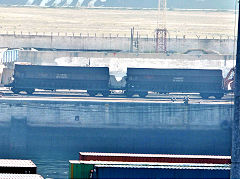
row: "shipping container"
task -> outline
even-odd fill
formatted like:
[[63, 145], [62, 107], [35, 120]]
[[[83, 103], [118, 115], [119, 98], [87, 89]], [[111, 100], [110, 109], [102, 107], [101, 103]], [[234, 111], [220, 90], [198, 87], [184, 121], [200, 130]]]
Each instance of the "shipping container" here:
[[162, 69], [140, 68], [128, 68], [127, 71], [127, 87], [126, 85], [127, 92], [126, 92], [128, 96], [133, 96], [131, 95], [137, 94], [142, 97], [145, 97], [148, 93], [150, 91], [162, 93], [180, 92], [187, 93], [199, 93], [203, 98], [207, 98], [211, 96], [214, 96], [219, 99], [223, 97], [224, 93], [223, 88], [223, 81], [222, 70], [191, 69]]
[[4, 173], [21, 174], [36, 174], [37, 172], [37, 166], [30, 160], [22, 160], [4, 159], [0, 159], [0, 173]]
[[84, 152], [80, 152], [79, 155], [79, 160], [86, 161], [112, 161], [133, 162], [155, 162], [162, 163], [160, 162], [167, 163], [199, 163], [226, 164], [230, 164], [231, 162], [231, 157], [229, 156], [216, 156], [196, 155], [173, 155], [153, 154], [134, 154], [114, 153], [98, 153]]
[[145, 162], [126, 162], [106, 161], [78, 161], [70, 160], [69, 163], [69, 178], [72, 179], [76, 179], [89, 178], [92, 174], [92, 172], [95, 166], [98, 165], [108, 165], [122, 166], [120, 165], [126, 166], [153, 167], [157, 166], [160, 167], [179, 167], [186, 166], [194, 168], [195, 167], [213, 167], [224, 168], [229, 167], [229, 164], [198, 164], [190, 163], [186, 164], [178, 163], [180, 164], [170, 163], [165, 163]]
[[132, 179], [137, 178], [135, 179], [144, 178], [153, 178], [157, 179], [164, 178], [230, 178], [230, 167], [229, 165], [224, 167], [218, 167], [218, 165], [209, 167], [210, 166], [188, 166], [187, 164], [183, 164], [179, 166], [179, 164], [175, 165], [177, 166], [147, 166], [149, 167], [143, 166], [127, 166], [121, 165], [123, 166], [115, 165], [95, 165], [94, 170], [92, 176], [96, 179], [105, 179], [110, 178], [108, 179], [121, 178], [130, 178]]
[[72, 179], [85, 179], [90, 178], [90, 171], [94, 169], [94, 164], [88, 163], [90, 164], [79, 162], [81, 161], [75, 161], [71, 160], [70, 162], [69, 160], [69, 178]]
[[0, 174], [0, 178], [3, 179], [44, 179], [41, 175], [35, 174]]
[[72, 89], [87, 90], [90, 96], [94, 96], [99, 93], [103, 94], [105, 96], [109, 96], [109, 68], [105, 67], [74, 67], [52, 66], [28, 65], [15, 65], [14, 74], [14, 80], [11, 85], [13, 93], [18, 93], [21, 91], [25, 91], [31, 95], [35, 89], [44, 89], [48, 90], [65, 89]]

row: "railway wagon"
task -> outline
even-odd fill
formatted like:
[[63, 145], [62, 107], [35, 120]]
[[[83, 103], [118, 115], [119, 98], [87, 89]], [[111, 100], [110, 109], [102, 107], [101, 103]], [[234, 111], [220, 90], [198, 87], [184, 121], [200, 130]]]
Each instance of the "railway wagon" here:
[[200, 96], [205, 99], [209, 98], [210, 96], [214, 96], [215, 98], [220, 99], [224, 96], [222, 71], [220, 70], [193, 69], [164, 69], [142, 68], [127, 68], [127, 80], [126, 93], [128, 97], [132, 97], [133, 95], [137, 94], [141, 97], [145, 97], [148, 93], [150, 91], [161, 93], [181, 92], [182, 93], [200, 93]]
[[10, 85], [11, 89], [14, 93], [18, 93], [24, 91], [31, 95], [36, 89], [54, 90], [59, 89], [74, 89], [87, 90], [90, 96], [94, 96], [100, 92], [103, 96], [109, 96], [109, 86], [108, 88], [109, 80], [109, 68], [105, 67], [75, 67], [53, 66], [27, 65], [15, 65], [13, 81]]

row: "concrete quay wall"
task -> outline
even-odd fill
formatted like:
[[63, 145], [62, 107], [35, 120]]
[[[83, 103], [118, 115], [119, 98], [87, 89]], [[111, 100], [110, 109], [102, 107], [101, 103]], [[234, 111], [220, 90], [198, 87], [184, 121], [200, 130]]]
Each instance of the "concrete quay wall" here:
[[[34, 48], [44, 48], [67, 49], [95, 50], [97, 49], [104, 50], [114, 50], [129, 51], [130, 49], [131, 39], [127, 37], [110, 37], [80, 36], [63, 36], [41, 35], [19, 35], [14, 34], [10, 35], [0, 35], [0, 48], [4, 47], [15, 48], [31, 47]], [[167, 50], [171, 52], [183, 53], [190, 49], [203, 49], [217, 52], [221, 54], [232, 54], [234, 46], [234, 40], [230, 39], [191, 39], [179, 38], [171, 38], [167, 40]], [[150, 52], [155, 52], [156, 47], [155, 38], [134, 38], [134, 44], [133, 51], [141, 53]]]
[[112, 102], [90, 101], [71, 101], [29, 100], [6, 100], [2, 99], [0, 102], [0, 126], [5, 127], [11, 126], [12, 121], [16, 119], [25, 120], [27, 126], [40, 127], [62, 127], [85, 128], [95, 128], [118, 129], [169, 129], [218, 130], [229, 129], [231, 125], [231, 121], [233, 112], [233, 106], [230, 104], [188, 104], [188, 105], [181, 103], [152, 103], [130, 102]]

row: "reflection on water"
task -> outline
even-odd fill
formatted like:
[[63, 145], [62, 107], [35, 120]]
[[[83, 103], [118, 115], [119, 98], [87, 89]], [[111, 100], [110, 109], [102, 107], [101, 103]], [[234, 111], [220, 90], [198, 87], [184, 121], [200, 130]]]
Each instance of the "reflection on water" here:
[[49, 148], [49, 150], [25, 150], [27, 151], [21, 154], [15, 155], [15, 153], [11, 153], [11, 151], [9, 151], [9, 155], [1, 155], [1, 158], [16, 159], [26, 159], [31, 160], [36, 164], [38, 168], [37, 172], [46, 178], [67, 178], [68, 176], [68, 160], [71, 159], [77, 159], [77, 154], [76, 152], [74, 157], [73, 153], [65, 151], [54, 150], [54, 151]]
[[67, 178], [68, 176], [68, 160], [71, 159], [77, 159], [77, 152], [66, 151], [62, 151], [57, 149], [52, 150], [50, 147], [49, 150], [34, 150], [30, 151], [33, 153], [28, 153], [25, 157], [27, 156], [30, 159], [38, 166], [38, 173], [39, 173], [46, 178]]

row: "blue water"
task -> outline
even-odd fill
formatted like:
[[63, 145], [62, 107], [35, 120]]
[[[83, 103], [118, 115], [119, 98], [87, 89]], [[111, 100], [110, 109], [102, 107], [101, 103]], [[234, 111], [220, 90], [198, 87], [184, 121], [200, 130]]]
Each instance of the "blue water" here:
[[64, 128], [50, 128], [44, 127], [34, 128], [27, 126], [25, 132], [21, 131], [21, 134], [18, 134], [14, 131], [7, 128], [2, 128], [0, 131], [0, 136], [2, 140], [0, 142], [0, 150], [1, 148], [0, 158], [30, 159], [38, 166], [38, 173], [47, 178], [68, 178], [68, 160], [77, 160], [79, 156], [78, 152], [113, 152], [136, 153], [148, 153], [171, 154], [190, 154], [213, 155], [230, 155], [231, 151], [231, 130], [201, 131], [186, 130], [136, 129], [98, 129]]

